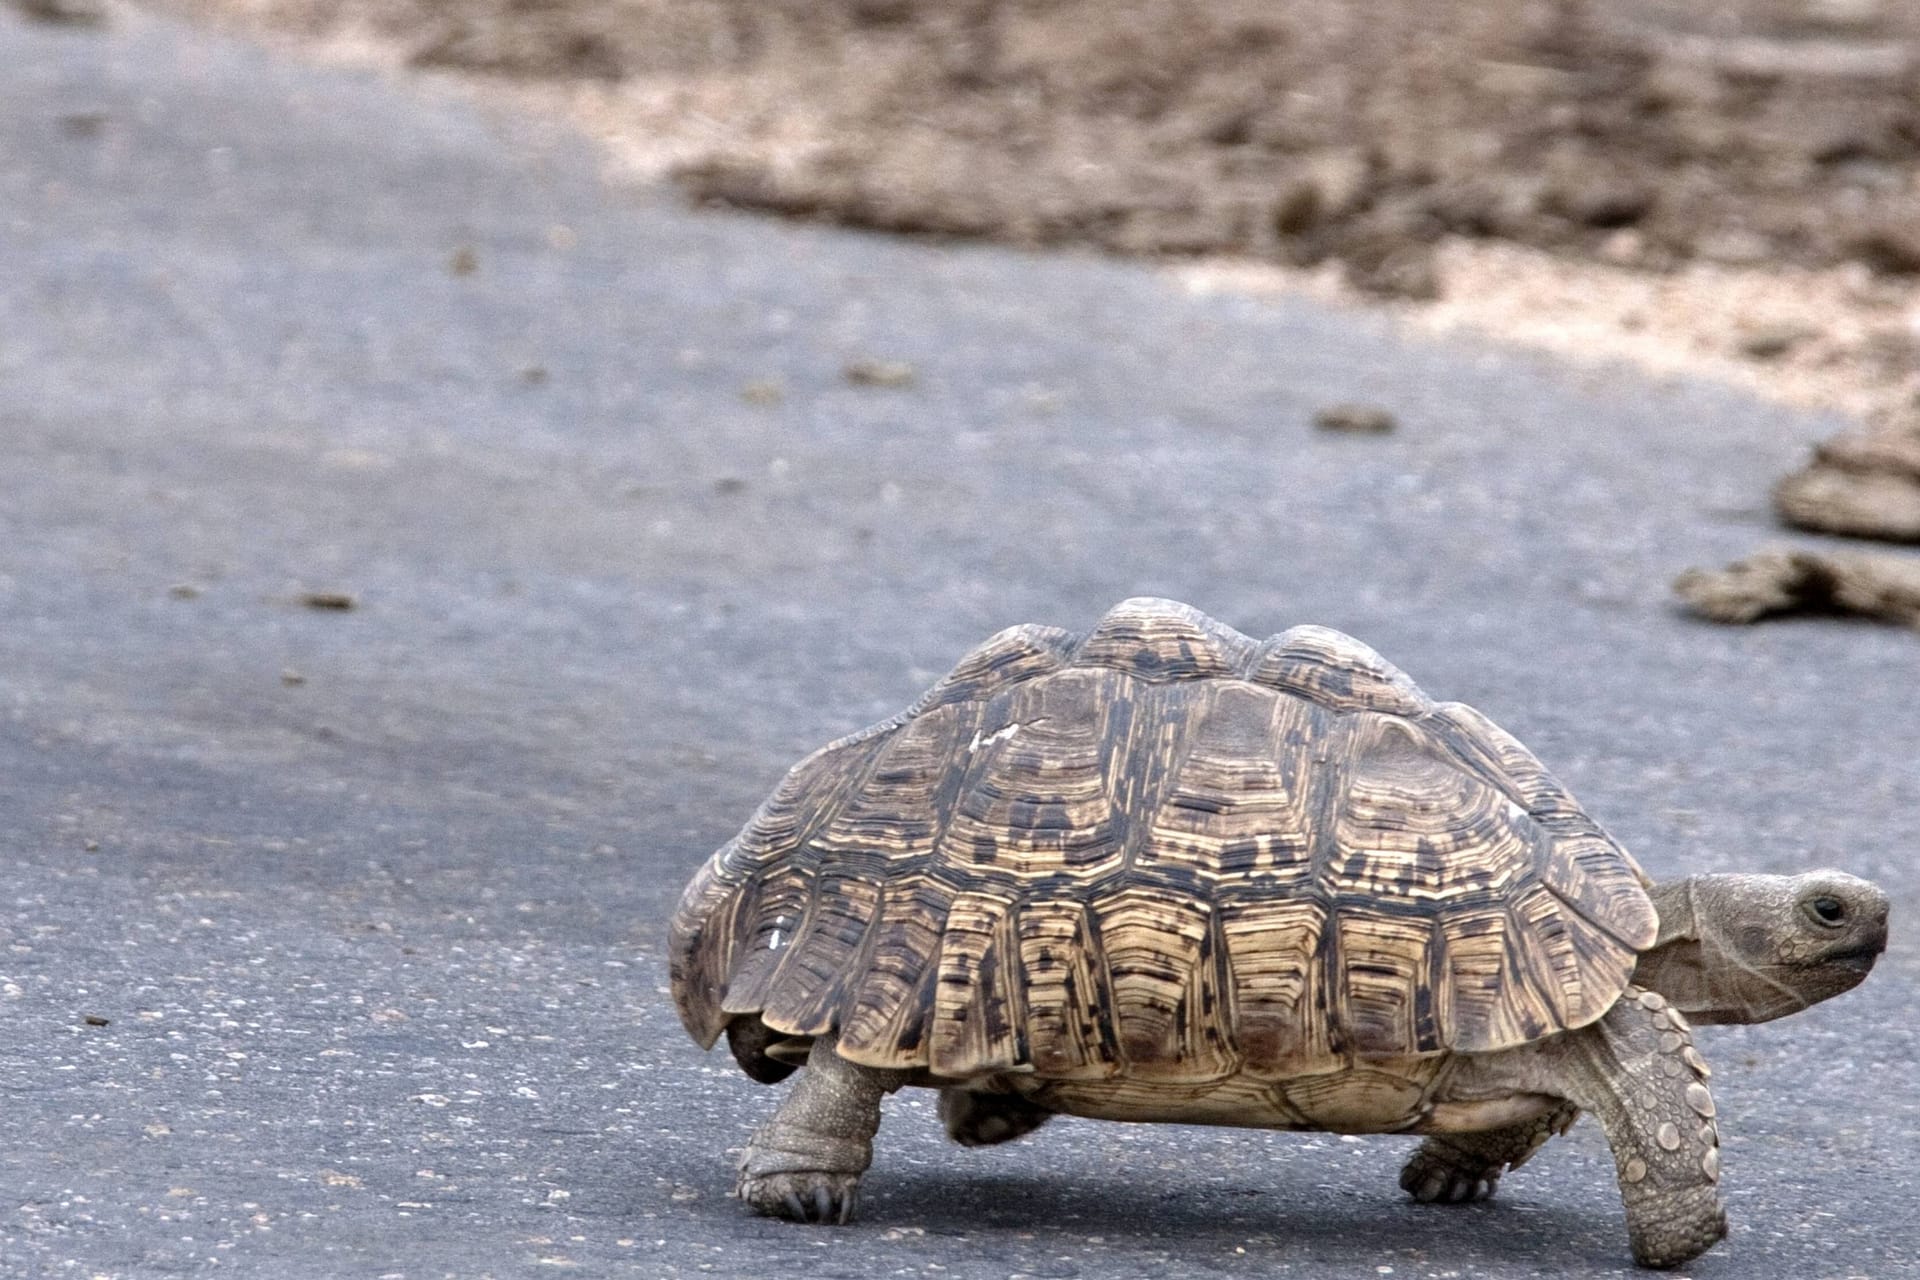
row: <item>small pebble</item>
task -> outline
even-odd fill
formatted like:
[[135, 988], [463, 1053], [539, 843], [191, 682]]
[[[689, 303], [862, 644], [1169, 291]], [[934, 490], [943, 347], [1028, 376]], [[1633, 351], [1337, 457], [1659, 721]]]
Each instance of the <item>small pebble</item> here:
[[918, 376], [914, 366], [904, 361], [873, 359], [861, 359], [847, 363], [843, 369], [843, 376], [851, 385], [875, 387], [900, 388], [912, 386]]
[[1352, 434], [1386, 435], [1398, 427], [1397, 419], [1391, 411], [1378, 406], [1355, 403], [1342, 403], [1324, 407], [1314, 415], [1314, 425], [1324, 431]]
[[104, 5], [98, 0], [13, 0], [13, 6], [26, 17], [47, 23], [80, 26], [95, 26], [103, 24], [107, 17]]
[[107, 113], [100, 111], [70, 112], [59, 117], [59, 124], [63, 132], [70, 137], [91, 139], [100, 136], [104, 131], [110, 119]]
[[318, 610], [337, 611], [348, 611], [357, 608], [357, 598], [350, 593], [339, 591], [307, 591], [301, 593], [298, 598], [299, 602], [306, 607]]
[[1786, 355], [1816, 335], [1815, 331], [1808, 326], [1789, 321], [1755, 325], [1742, 334], [1738, 345], [1742, 353], [1755, 360], [1773, 360]]

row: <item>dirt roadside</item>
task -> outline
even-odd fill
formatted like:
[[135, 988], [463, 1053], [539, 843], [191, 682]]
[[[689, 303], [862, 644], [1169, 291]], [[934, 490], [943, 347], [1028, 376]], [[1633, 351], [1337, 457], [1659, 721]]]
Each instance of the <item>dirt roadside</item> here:
[[1920, 9], [1888, 0], [1311, 0], [1282, 8], [1250, 0], [294, 0], [144, 0], [148, 7], [295, 37], [336, 56], [450, 70], [577, 120], [604, 139], [616, 169], [638, 179], [674, 178], [692, 197], [888, 230], [1098, 247], [1161, 258], [1194, 289], [1286, 290], [1396, 306], [1414, 326], [1477, 330], [1572, 357], [1717, 378], [1768, 396], [1858, 416], [1892, 446], [1819, 459], [1782, 489], [1781, 515], [1798, 526], [1909, 542], [1920, 473], [1881, 465], [1920, 440]]

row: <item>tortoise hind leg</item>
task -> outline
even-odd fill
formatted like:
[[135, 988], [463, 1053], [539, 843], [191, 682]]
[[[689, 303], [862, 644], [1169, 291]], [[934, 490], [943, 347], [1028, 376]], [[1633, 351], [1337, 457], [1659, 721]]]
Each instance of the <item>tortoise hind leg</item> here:
[[1401, 1171], [1399, 1185], [1421, 1203], [1459, 1203], [1491, 1197], [1504, 1171], [1524, 1164], [1552, 1135], [1565, 1133], [1580, 1113], [1571, 1103], [1563, 1103], [1533, 1120], [1504, 1128], [1479, 1132], [1433, 1134], [1425, 1139]]
[[832, 1037], [816, 1038], [801, 1077], [771, 1119], [753, 1134], [740, 1162], [735, 1195], [761, 1214], [808, 1222], [848, 1222], [856, 1210], [859, 1179], [871, 1162], [871, 1141], [879, 1126], [881, 1098], [906, 1084], [908, 1072], [865, 1068], [839, 1057]]
[[971, 1147], [1001, 1144], [1032, 1132], [1053, 1117], [1054, 1112], [1016, 1094], [981, 1092], [948, 1086], [940, 1091], [939, 1114], [948, 1135], [954, 1142]]

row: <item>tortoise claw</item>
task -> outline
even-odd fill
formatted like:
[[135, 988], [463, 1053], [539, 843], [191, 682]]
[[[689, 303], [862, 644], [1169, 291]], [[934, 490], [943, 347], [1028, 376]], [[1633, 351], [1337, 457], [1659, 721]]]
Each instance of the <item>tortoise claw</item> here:
[[1467, 1170], [1444, 1162], [1422, 1151], [1414, 1157], [1403, 1170], [1399, 1184], [1418, 1202], [1425, 1204], [1448, 1203], [1465, 1203], [1491, 1198], [1499, 1182], [1498, 1172]]
[[851, 1222], [857, 1207], [858, 1176], [820, 1171], [774, 1173], [757, 1176], [743, 1174], [733, 1194], [760, 1214], [805, 1223], [835, 1225]]

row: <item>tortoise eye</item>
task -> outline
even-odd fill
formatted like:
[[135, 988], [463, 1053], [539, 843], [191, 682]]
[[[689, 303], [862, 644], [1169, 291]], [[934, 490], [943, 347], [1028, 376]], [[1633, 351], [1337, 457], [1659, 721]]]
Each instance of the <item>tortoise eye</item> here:
[[1820, 924], [1831, 927], [1837, 927], [1845, 921], [1846, 911], [1843, 903], [1834, 897], [1822, 895], [1811, 899], [1807, 904], [1807, 912]]

